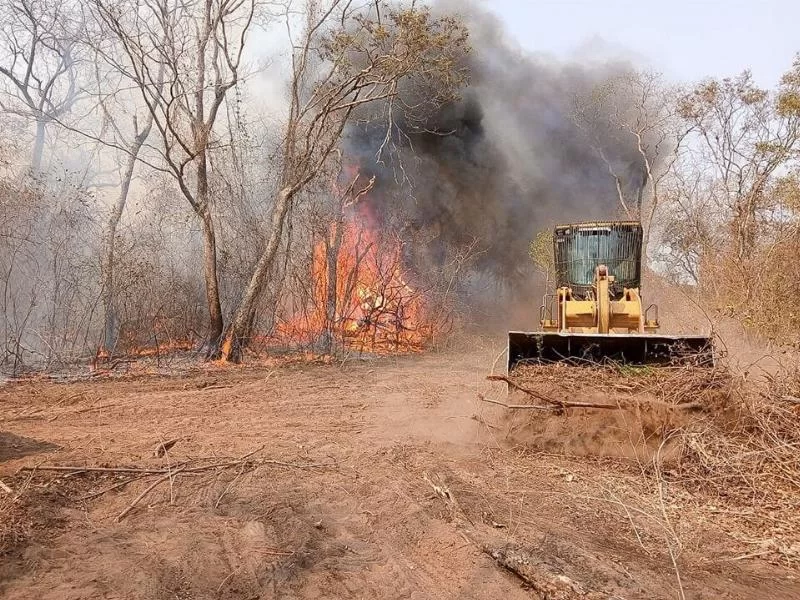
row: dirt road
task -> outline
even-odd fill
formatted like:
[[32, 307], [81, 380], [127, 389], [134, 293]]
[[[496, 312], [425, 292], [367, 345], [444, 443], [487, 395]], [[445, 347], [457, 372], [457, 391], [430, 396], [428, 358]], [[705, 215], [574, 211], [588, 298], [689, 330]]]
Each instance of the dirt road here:
[[[504, 436], [500, 409], [477, 401], [478, 393], [502, 393], [484, 379], [498, 350], [488, 345], [467, 355], [436, 354], [332, 365], [211, 369], [173, 378], [154, 377], [68, 384], [31, 383], [0, 386], [0, 477], [20, 499], [4, 504], [0, 595], [8, 599], [405, 598], [533, 598], [546, 596], [498, 565], [487, 552], [513, 548], [529, 555], [537, 572], [572, 581], [591, 598], [800, 598], [798, 571], [746, 557], [747, 547], [711, 519], [700, 520], [687, 509], [694, 501], [650, 485], [638, 466], [605, 459], [560, 457], [510, 443]], [[174, 478], [149, 475], [121, 485], [139, 473], [20, 472], [33, 465], [121, 466], [176, 471]], [[173, 447], [157, 456], [157, 444], [176, 440]], [[227, 465], [193, 472], [191, 465]], [[161, 482], [136, 503], [136, 499], [160, 478]]]

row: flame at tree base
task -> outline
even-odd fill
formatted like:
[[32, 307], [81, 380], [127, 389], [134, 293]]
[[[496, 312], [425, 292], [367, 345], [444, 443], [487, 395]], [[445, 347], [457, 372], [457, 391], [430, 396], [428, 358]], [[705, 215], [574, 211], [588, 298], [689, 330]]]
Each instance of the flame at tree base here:
[[[424, 293], [410, 284], [404, 269], [402, 257], [403, 243], [397, 238], [380, 239], [373, 228], [351, 221], [333, 225], [325, 238], [314, 245], [309, 272], [311, 284], [302, 302], [295, 296], [286, 298], [279, 311], [290, 316], [278, 321], [271, 334], [254, 334], [246, 346], [256, 358], [263, 351], [280, 348], [300, 352], [292, 357], [316, 358], [343, 350], [383, 355], [424, 351], [435, 339], [447, 333], [446, 323], [439, 323], [428, 316], [437, 311], [429, 310]], [[165, 333], [166, 341], [145, 346], [133, 340], [122, 345], [129, 349], [119, 356], [154, 357], [198, 349], [200, 341], [172, 339]], [[100, 364], [111, 359], [111, 353], [101, 348], [91, 362], [91, 369], [100, 368]], [[229, 355], [231, 348], [223, 346], [220, 351], [224, 357]]]
[[375, 353], [415, 352], [424, 350], [434, 331], [433, 325], [426, 320], [423, 294], [407, 283], [402, 264], [402, 243], [399, 239], [378, 240], [373, 230], [353, 222], [334, 224], [325, 240], [318, 242], [314, 248], [311, 267], [312, 295], [310, 302], [286, 321], [277, 325], [275, 337], [281, 342], [291, 345], [315, 347], [328, 351], [337, 347]]

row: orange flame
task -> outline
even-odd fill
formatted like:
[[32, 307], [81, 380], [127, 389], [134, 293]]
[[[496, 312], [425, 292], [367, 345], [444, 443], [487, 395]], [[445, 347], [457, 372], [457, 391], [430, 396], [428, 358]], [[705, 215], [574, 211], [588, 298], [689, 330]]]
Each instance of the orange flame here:
[[[333, 225], [327, 239], [320, 242], [314, 248], [311, 272], [313, 284], [313, 295], [311, 306], [278, 326], [277, 336], [284, 341], [305, 344], [313, 344], [329, 335], [333, 341], [345, 347], [379, 353], [420, 351], [430, 336], [430, 325], [425, 322], [423, 295], [407, 283], [402, 266], [402, 243], [398, 240], [379, 240], [373, 231], [365, 226], [352, 222]], [[329, 292], [329, 272], [335, 268], [335, 284]], [[342, 227], [340, 245], [336, 252], [336, 227]]]

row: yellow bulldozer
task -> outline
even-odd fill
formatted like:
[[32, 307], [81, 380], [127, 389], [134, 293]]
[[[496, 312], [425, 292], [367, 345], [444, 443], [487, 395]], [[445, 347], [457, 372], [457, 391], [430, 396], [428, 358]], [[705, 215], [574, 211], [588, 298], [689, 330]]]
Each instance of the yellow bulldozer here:
[[553, 234], [556, 291], [545, 295], [540, 311], [540, 330], [536, 332], [508, 332], [508, 373], [520, 364], [562, 361], [585, 361], [600, 362], [611, 360], [634, 365], [661, 364], [688, 361], [702, 366], [713, 364], [714, 357], [711, 338], [702, 335], [676, 336], [659, 334], [658, 307], [654, 304], [645, 309], [641, 293], [641, 264], [643, 231], [641, 223], [634, 221], [615, 221], [611, 222], [589, 222], [555, 226]]

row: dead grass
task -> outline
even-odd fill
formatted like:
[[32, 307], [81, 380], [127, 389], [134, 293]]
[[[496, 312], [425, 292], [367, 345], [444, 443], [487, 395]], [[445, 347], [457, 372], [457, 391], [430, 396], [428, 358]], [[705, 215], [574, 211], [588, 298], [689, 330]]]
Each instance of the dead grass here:
[[26, 540], [28, 536], [28, 527], [25, 521], [25, 509], [14, 495], [4, 493], [0, 495], [0, 513], [3, 517], [0, 521], [0, 557], [6, 555]]

